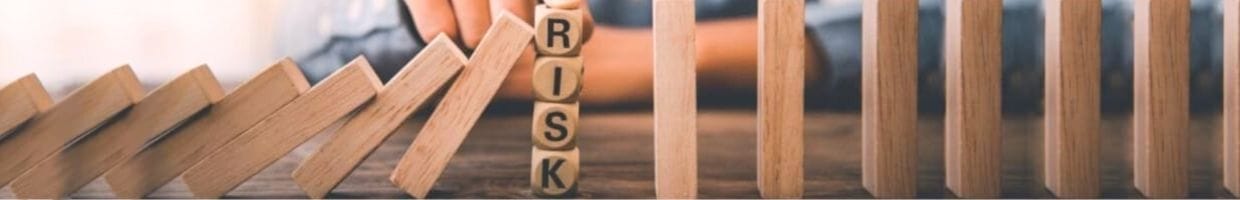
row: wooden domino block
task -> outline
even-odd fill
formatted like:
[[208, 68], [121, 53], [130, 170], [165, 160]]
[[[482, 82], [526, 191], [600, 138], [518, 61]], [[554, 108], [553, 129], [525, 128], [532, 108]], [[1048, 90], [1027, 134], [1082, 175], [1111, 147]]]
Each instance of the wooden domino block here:
[[175, 178], [224, 144], [297, 97], [309, 88], [308, 82], [295, 64], [290, 60], [285, 58], [267, 68], [239, 86], [232, 92], [206, 110], [196, 119], [155, 141], [136, 155], [113, 168], [105, 174], [105, 179], [114, 194], [122, 198], [141, 198]]
[[536, 6], [535, 29], [536, 33], [535, 42], [535, 48], [540, 55], [545, 56], [576, 56], [580, 51], [583, 40], [583, 29], [584, 29], [582, 9], [556, 9], [545, 6]]
[[653, 4], [654, 89], [653, 94], [655, 157], [655, 189], [657, 198], [695, 198], [697, 194], [696, 107], [695, 19], [694, 2], [690, 0], [655, 0]]
[[1233, 196], [1240, 196], [1240, 0], [1227, 0], [1224, 4], [1224, 52], [1224, 88], [1225, 94], [1224, 111], [1224, 140], [1223, 149], [1224, 159], [1223, 180], [1225, 187], [1229, 189]]
[[576, 56], [574, 57], [540, 57], [536, 58], [532, 83], [536, 99], [541, 101], [558, 102], [567, 103], [576, 101], [581, 89], [583, 73], [583, 69], [581, 57]]
[[1134, 6], [1134, 114], [1133, 119], [1134, 143], [1134, 184], [1147, 198], [1185, 198], [1188, 190], [1188, 96], [1189, 87], [1188, 74], [1190, 3], [1186, 0], [1137, 0]]
[[862, 82], [862, 173], [863, 185], [873, 196], [881, 198], [911, 198], [916, 195], [917, 177], [917, 98], [918, 0], [882, 0], [882, 1], [863, 1]]
[[1047, 0], [1044, 4], [1046, 18], [1045, 25], [1045, 113], [1043, 174], [1047, 189], [1060, 198], [1096, 198], [1099, 194], [1099, 163], [1101, 149], [1099, 134], [1100, 114], [1099, 105], [1100, 75], [1100, 54], [1101, 0]]
[[0, 126], [0, 140], [3, 140], [7, 134], [14, 132], [17, 127], [33, 118], [38, 114], [45, 111], [54, 103], [35, 74], [28, 74], [0, 88], [0, 108]]
[[147, 141], [172, 128], [223, 97], [223, 90], [206, 65], [197, 67], [154, 90], [140, 102], [136, 104], [116, 121], [94, 133], [89, 137], [70, 146], [44, 160], [13, 181], [11, 188], [18, 198], [65, 198], [90, 182], [118, 163], [138, 152]]
[[561, 197], [575, 192], [579, 175], [580, 165], [579, 149], [574, 147], [568, 150], [546, 150], [535, 147], [532, 150], [530, 178], [531, 187], [534, 194], [541, 197]]
[[1001, 124], [1000, 89], [1001, 85], [1003, 5], [1003, 0], [949, 0], [944, 3], [946, 24], [945, 51], [946, 68], [945, 165], [947, 187], [959, 197], [968, 198], [998, 198], [1000, 193], [1001, 171]]
[[474, 53], [471, 59], [446, 93], [438, 106], [401, 159], [390, 177], [391, 181], [407, 193], [418, 198], [424, 198], [446, 166], [497, 91], [519, 56], [528, 45], [534, 34], [534, 30], [519, 19], [509, 14], [502, 14], [493, 24]]
[[532, 140], [536, 147], [547, 150], [566, 150], [576, 148], [576, 141], [579, 113], [579, 103], [555, 103], [536, 101], [534, 105], [534, 115], [531, 134]]
[[312, 198], [323, 198], [387, 138], [413, 113], [419, 109], [452, 78], [456, 76], [468, 59], [446, 36], [441, 35], [433, 40], [396, 75], [391, 79], [370, 104], [362, 109], [342, 126], [331, 139], [312, 154], [292, 173], [293, 180]]
[[758, 138], [758, 189], [763, 198], [799, 198], [803, 195], [804, 123], [804, 100], [805, 58], [804, 2], [784, 0], [761, 0], [758, 6], [759, 29], [758, 110], [757, 130]]
[[76, 138], [87, 133], [93, 129], [140, 100], [144, 94], [140, 83], [129, 66], [121, 66], [94, 80], [73, 92], [67, 97], [44, 113], [29, 122], [24, 129], [0, 141], [0, 160], [0, 186], [6, 185], [12, 180], [23, 173], [42, 160], [69, 144]]
[[206, 157], [201, 162], [186, 170], [182, 177], [188, 188], [196, 197], [209, 198], [221, 197], [233, 189], [318, 133], [371, 99], [383, 85], [368, 62], [364, 57], [359, 57], [338, 70], [305, 93], [234, 139], [220, 147], [218, 151]]

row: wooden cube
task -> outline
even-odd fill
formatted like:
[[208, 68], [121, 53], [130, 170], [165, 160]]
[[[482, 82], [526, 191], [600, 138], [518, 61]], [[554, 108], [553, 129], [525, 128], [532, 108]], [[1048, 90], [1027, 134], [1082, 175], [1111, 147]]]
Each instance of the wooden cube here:
[[536, 36], [535, 37], [535, 44], [537, 51], [540, 55], [565, 56], [575, 56], [579, 53], [581, 44], [583, 44], [583, 17], [581, 8], [568, 10], [569, 9], [556, 9], [545, 6], [537, 6], [536, 10], [535, 25]]
[[579, 152], [577, 148], [573, 148], [567, 151], [543, 150], [536, 147], [532, 147], [531, 174], [531, 188], [534, 194], [541, 197], [560, 197], [574, 193], [576, 190], [576, 181], [578, 177], [580, 168], [579, 157]]
[[568, 103], [569, 102], [575, 102], [580, 91], [583, 72], [582, 62], [580, 57], [540, 57], [536, 58], [532, 84], [536, 99], [543, 101]]
[[576, 142], [579, 107], [577, 103], [555, 103], [536, 101], [534, 108], [534, 118], [532, 124], [531, 138], [535, 146], [541, 149], [552, 150], [568, 150], [576, 147]]

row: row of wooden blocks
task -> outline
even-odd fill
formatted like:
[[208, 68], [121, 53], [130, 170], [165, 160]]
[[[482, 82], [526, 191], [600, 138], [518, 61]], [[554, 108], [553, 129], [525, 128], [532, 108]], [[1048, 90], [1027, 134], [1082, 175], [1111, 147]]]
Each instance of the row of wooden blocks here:
[[338, 120], [348, 119], [335, 135], [297, 168], [291, 176], [310, 197], [323, 198], [410, 115], [421, 107], [453, 78], [452, 86], [445, 92], [437, 110], [427, 122], [391, 177], [394, 183], [415, 197], [424, 197], [495, 93], [521, 53], [531, 43], [533, 28], [509, 14], [497, 19], [472, 56], [468, 59], [446, 36], [437, 38], [385, 85], [381, 83], [366, 60], [358, 57], [312, 88], [294, 62], [284, 59], [267, 68], [226, 95], [207, 66], [199, 66], [146, 94], [128, 65], [119, 67], [73, 92], [55, 105], [35, 76], [30, 75], [9, 84], [0, 91], [0, 141], [0, 182], [0, 186], [9, 185], [18, 198], [64, 198], [102, 175], [118, 198], [140, 198], [179, 176], [197, 198], [216, 198], [224, 195]]
[[580, 154], [577, 142], [579, 119], [579, 108], [578, 97], [582, 92], [583, 62], [579, 53], [584, 40], [583, 8], [548, 4], [535, 7], [535, 38], [534, 45], [537, 53], [532, 78], [532, 87], [535, 98], [531, 134], [531, 139], [533, 143], [530, 174], [531, 188], [533, 194], [546, 197], [562, 197], [570, 195], [576, 191], [580, 165]]

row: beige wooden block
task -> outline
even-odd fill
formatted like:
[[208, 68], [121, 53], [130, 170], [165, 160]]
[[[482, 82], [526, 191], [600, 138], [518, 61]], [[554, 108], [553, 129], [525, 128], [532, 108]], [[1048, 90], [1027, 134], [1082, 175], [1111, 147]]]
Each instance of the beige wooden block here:
[[758, 6], [759, 45], [758, 94], [758, 118], [757, 123], [758, 139], [757, 184], [760, 195], [764, 198], [801, 198], [804, 191], [804, 97], [805, 59], [804, 2], [784, 0], [760, 0]]
[[998, 198], [1000, 194], [1000, 186], [1002, 175], [1001, 166], [1001, 85], [1003, 6], [1003, 0], [949, 0], [944, 3], [946, 28], [945, 41], [946, 80], [945, 153], [946, 185], [956, 196], [964, 198]]
[[655, 161], [655, 190], [657, 198], [695, 198], [697, 194], [696, 96], [695, 25], [694, 1], [689, 0], [655, 0], [653, 4], [654, 89], [653, 94]]
[[32, 120], [20, 131], [0, 141], [0, 168], [0, 186], [6, 185], [15, 178], [25, 172], [36, 164], [72, 142], [76, 138], [89, 132], [140, 100], [144, 94], [142, 87], [130, 67], [126, 65], [117, 68], [88, 83], [70, 94], [66, 98]]
[[88, 137], [50, 156], [13, 181], [11, 189], [18, 198], [64, 198], [86, 185], [112, 167], [137, 153], [145, 143], [177, 125], [223, 97], [223, 90], [209, 68], [204, 65], [193, 69], [154, 90], [140, 102], [134, 105], [126, 114], [120, 115], [118, 120], [102, 128]]
[[2, 140], [10, 133], [14, 132], [21, 125], [34, 117], [38, 114], [47, 110], [53, 103], [52, 99], [45, 90], [37, 76], [33, 74], [28, 74], [0, 88], [0, 103], [0, 121], [0, 140]]
[[286, 58], [273, 64], [239, 86], [232, 92], [203, 112], [201, 116], [157, 140], [136, 155], [113, 168], [105, 174], [105, 179], [114, 194], [122, 198], [141, 198], [172, 180], [224, 144], [297, 97], [310, 87], [302, 73], [292, 61]]
[[582, 12], [581, 9], [556, 9], [545, 6], [536, 6], [535, 11], [535, 29], [536, 33], [535, 42], [535, 46], [538, 53], [543, 56], [576, 56], [580, 52], [581, 46], [584, 42], [582, 37], [584, 28]]
[[532, 150], [530, 178], [531, 190], [536, 196], [543, 197], [565, 197], [571, 195], [576, 192], [578, 179], [580, 171], [580, 158], [578, 148], [572, 148], [568, 150], [546, 150], [535, 147]]
[[1187, 198], [1188, 184], [1188, 101], [1188, 72], [1190, 9], [1190, 2], [1186, 0], [1139, 0], [1134, 2], [1134, 100], [1133, 124], [1134, 138], [1134, 185], [1148, 198]]
[[536, 147], [547, 150], [566, 150], [576, 148], [576, 144], [579, 119], [579, 104], [575, 102], [573, 103], [558, 103], [535, 101], [534, 106], [534, 114], [531, 135], [531, 139]]
[[1100, 54], [1101, 1], [1097, 0], [1047, 0], [1044, 4], [1046, 18], [1045, 29], [1045, 113], [1043, 174], [1047, 189], [1060, 198], [1096, 198], [1099, 194], [1099, 178], [1100, 146], [1099, 129], [1100, 119], [1099, 100], [1100, 80], [1099, 76]]
[[318, 133], [370, 100], [383, 86], [365, 57], [358, 57], [326, 78], [302, 95], [220, 148], [197, 164], [185, 171], [182, 177], [187, 187], [197, 198], [216, 198], [221, 197], [285, 155]]
[[917, 92], [918, 0], [913, 0], [863, 1], [862, 44], [863, 65], [862, 76], [862, 173], [863, 185], [873, 196], [881, 198], [911, 198], [916, 195], [917, 177]]
[[583, 70], [582, 61], [580, 56], [570, 57], [555, 57], [545, 56], [536, 58], [532, 79], [533, 83], [534, 93], [537, 100], [553, 102], [560, 102], [565, 103], [576, 102], [581, 90]]
[[1223, 178], [1225, 187], [1229, 189], [1233, 196], [1240, 196], [1240, 0], [1227, 0], [1224, 4], [1224, 54], [1224, 89], [1225, 93], [1224, 112], [1224, 141], [1223, 148], [1224, 160]]
[[497, 91], [519, 56], [528, 45], [535, 31], [522, 21], [510, 14], [503, 14], [493, 23], [470, 60], [444, 96], [435, 111], [423, 126], [421, 130], [401, 159], [390, 177], [391, 181], [407, 193], [418, 198], [424, 198], [446, 166]]
[[467, 60], [463, 53], [445, 36], [441, 35], [432, 41], [398, 73], [386, 85], [369, 105], [363, 108], [343, 125], [333, 136], [314, 153], [304, 160], [292, 174], [293, 180], [312, 198], [323, 198], [387, 138], [413, 113], [418, 110], [451, 79], [457, 75]]

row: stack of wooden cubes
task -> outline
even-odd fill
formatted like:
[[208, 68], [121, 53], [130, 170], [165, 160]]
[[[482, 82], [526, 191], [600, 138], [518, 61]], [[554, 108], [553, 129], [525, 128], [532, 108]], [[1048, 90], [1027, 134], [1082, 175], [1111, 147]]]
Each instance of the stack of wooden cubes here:
[[531, 165], [531, 187], [534, 194], [546, 197], [558, 197], [573, 194], [576, 189], [576, 182], [580, 167], [579, 151], [576, 142], [579, 108], [578, 97], [581, 92], [581, 83], [583, 72], [582, 60], [579, 53], [584, 40], [583, 7], [571, 6], [552, 6], [538, 5], [535, 11], [535, 44], [537, 52], [532, 79], [535, 97], [531, 135], [533, 143]]

